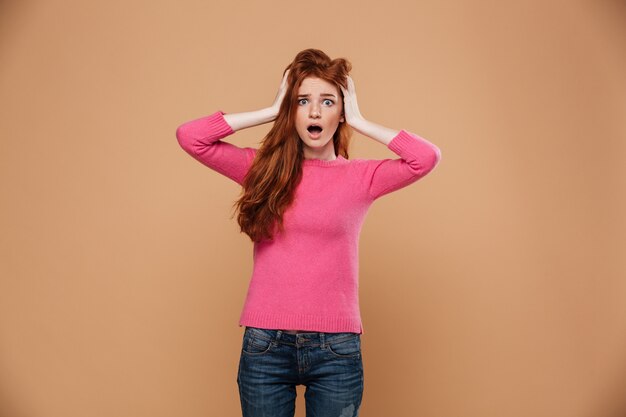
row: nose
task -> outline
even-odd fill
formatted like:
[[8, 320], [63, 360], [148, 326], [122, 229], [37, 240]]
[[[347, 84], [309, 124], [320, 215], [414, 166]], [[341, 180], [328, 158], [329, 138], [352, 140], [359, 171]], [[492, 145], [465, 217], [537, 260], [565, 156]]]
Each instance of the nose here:
[[312, 105], [310, 109], [310, 116], [315, 118], [319, 118], [320, 116], [320, 111], [318, 107], [314, 105]]

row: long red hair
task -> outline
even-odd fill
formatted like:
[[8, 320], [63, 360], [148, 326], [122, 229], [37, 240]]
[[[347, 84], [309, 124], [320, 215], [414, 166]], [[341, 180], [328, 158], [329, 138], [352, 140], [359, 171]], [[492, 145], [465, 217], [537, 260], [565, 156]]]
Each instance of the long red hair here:
[[[295, 119], [297, 108], [297, 94], [302, 81], [308, 77], [317, 77], [335, 85], [343, 101], [343, 94], [339, 86], [347, 87], [347, 77], [352, 67], [350, 62], [343, 58], [331, 59], [321, 50], [309, 48], [299, 52], [291, 63], [285, 68], [283, 75], [289, 69], [286, 91], [277, 116], [271, 129], [263, 139], [250, 168], [243, 181], [241, 197], [235, 202], [234, 207], [239, 211], [237, 219], [242, 232], [246, 233], [252, 241], [259, 241], [263, 239], [272, 239], [277, 231], [283, 231], [283, 213], [292, 202], [295, 190], [302, 177], [303, 146], [295, 127]], [[348, 158], [348, 147], [353, 129], [345, 122], [339, 124], [333, 136], [335, 154]]]

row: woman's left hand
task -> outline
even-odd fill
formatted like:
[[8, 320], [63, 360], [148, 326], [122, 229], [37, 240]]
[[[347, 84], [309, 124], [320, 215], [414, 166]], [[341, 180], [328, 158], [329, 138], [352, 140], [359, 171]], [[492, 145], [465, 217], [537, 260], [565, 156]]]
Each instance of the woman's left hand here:
[[360, 121], [364, 120], [364, 119], [359, 110], [357, 101], [355, 88], [354, 83], [351, 77], [347, 75], [347, 90], [342, 86], [340, 86], [344, 96], [343, 100], [344, 104], [344, 116], [347, 123], [352, 126], [356, 127]]

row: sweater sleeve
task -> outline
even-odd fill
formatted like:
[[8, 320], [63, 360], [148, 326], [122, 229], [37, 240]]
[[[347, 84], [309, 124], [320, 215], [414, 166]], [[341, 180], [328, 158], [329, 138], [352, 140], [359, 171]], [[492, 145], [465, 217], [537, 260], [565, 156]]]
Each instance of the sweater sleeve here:
[[241, 185], [248, 170], [251, 162], [255, 155], [256, 149], [248, 147], [244, 148], [219, 140], [234, 133], [232, 129], [223, 116], [224, 112], [219, 110], [210, 115], [184, 123], [177, 128], [176, 135], [179, 144], [186, 152], [201, 163], [227, 177]]
[[439, 162], [441, 158], [441, 152], [439, 148], [425, 139], [415, 134], [402, 129], [387, 145], [390, 150], [401, 157], [396, 159], [373, 160], [371, 169], [369, 171], [369, 194], [375, 200], [382, 196], [407, 186], [429, 173]]

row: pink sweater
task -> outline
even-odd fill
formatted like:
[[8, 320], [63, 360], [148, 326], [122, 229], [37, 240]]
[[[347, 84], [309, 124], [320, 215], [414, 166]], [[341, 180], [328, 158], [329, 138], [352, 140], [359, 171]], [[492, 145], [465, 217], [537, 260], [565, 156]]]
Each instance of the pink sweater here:
[[[301, 182], [297, 187], [293, 204], [285, 211], [283, 219], [285, 231], [274, 236], [274, 240], [255, 241], [253, 249], [253, 271], [238, 325], [274, 329], [294, 329], [324, 332], [345, 332], [364, 333], [359, 308], [358, 251], [360, 230], [369, 207], [378, 198], [413, 183], [431, 171], [438, 163], [441, 157], [439, 147], [404, 129], [387, 145], [400, 159], [347, 159], [341, 156], [331, 161], [309, 159], [303, 160], [303, 173]], [[187, 122], [177, 128], [176, 137], [181, 147], [194, 158], [208, 167], [241, 184], [255, 156], [256, 148], [244, 148], [219, 140], [234, 133], [223, 117], [224, 112], [219, 110], [211, 115]]]

